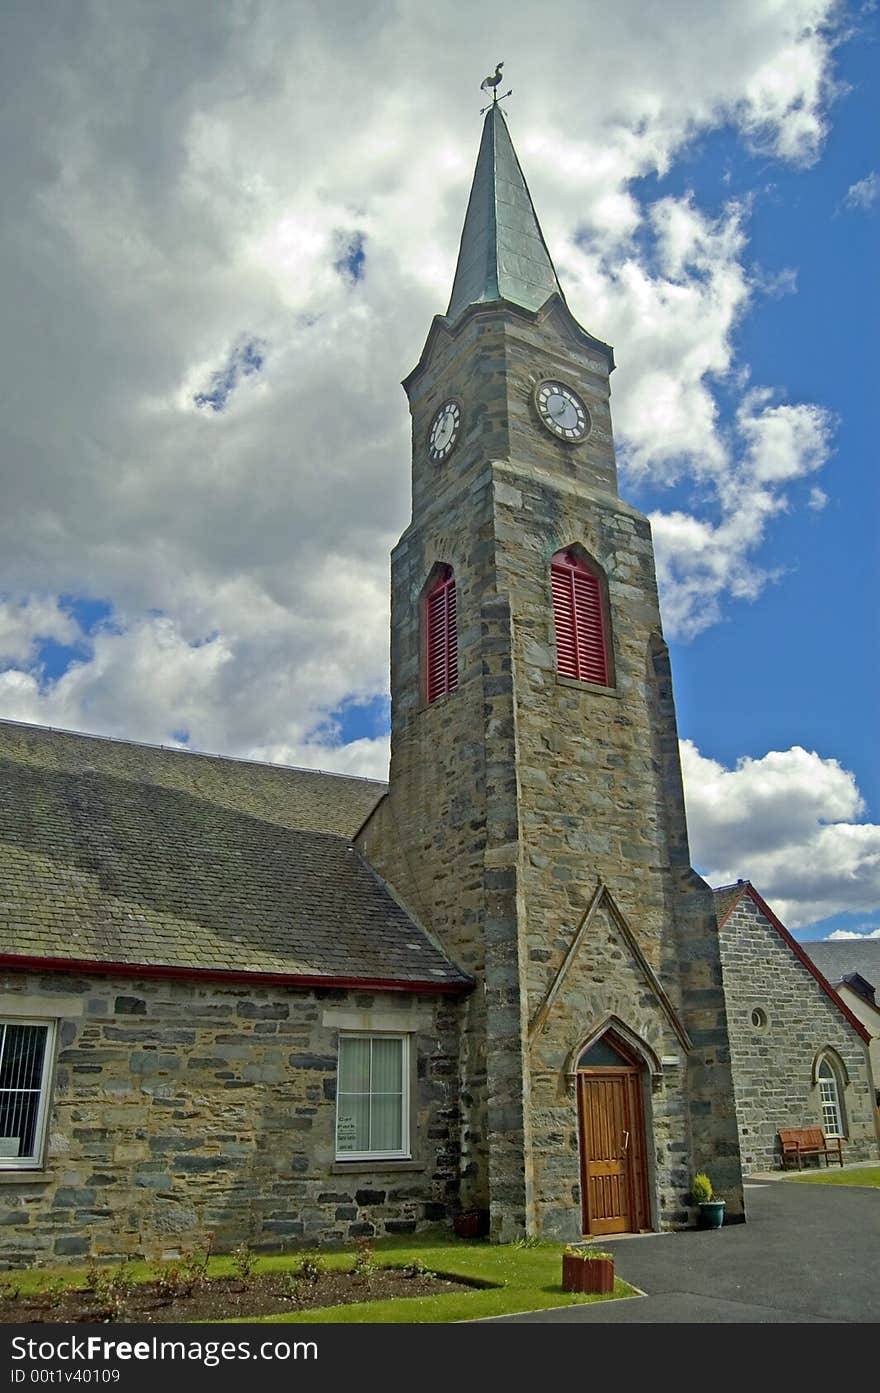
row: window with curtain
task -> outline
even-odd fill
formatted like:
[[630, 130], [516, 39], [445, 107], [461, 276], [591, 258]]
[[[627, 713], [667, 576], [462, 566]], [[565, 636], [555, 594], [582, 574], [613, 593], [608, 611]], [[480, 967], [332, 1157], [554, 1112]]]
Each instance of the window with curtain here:
[[827, 1136], [845, 1138], [837, 1076], [834, 1069], [827, 1057], [822, 1057], [817, 1070], [817, 1076], [824, 1131]]
[[404, 1035], [340, 1035], [337, 1093], [336, 1148], [337, 1159], [355, 1159], [379, 1156], [403, 1158], [410, 1156], [409, 1129], [409, 1098], [408, 1037]]
[[55, 1023], [0, 1019], [0, 1169], [22, 1169], [40, 1167], [42, 1159], [48, 1101], [47, 1097]]
[[553, 557], [551, 563], [551, 585], [557, 656], [557, 670], [560, 675], [604, 686], [610, 684], [605, 614], [600, 578], [572, 551], [559, 551]]
[[457, 607], [455, 578], [451, 567], [443, 567], [428, 591], [425, 601], [426, 647], [426, 696], [429, 703], [456, 689], [458, 684], [457, 624]]

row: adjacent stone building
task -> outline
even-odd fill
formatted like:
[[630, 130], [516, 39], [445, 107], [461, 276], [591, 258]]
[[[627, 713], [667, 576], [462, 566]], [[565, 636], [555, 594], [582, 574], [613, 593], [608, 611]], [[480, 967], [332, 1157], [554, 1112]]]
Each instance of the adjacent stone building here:
[[749, 881], [715, 891], [725, 983], [734, 1083], [743, 1167], [746, 1172], [771, 1170], [780, 1164], [777, 1128], [822, 1126], [827, 1134], [844, 1138], [844, 1157], [848, 1162], [878, 1157], [874, 1080], [868, 1050], [871, 1033], [821, 973], [804, 947], [798, 945]]
[[869, 1054], [875, 1090], [875, 1102], [880, 1113], [880, 1001], [877, 994], [880, 987], [880, 937], [861, 937], [836, 940], [819, 940], [805, 944], [804, 949], [844, 1002], [865, 1028], [870, 1036]]
[[[195, 755], [2, 722], [0, 734], [0, 1262], [47, 1261], [68, 1256], [160, 1255], [212, 1241], [220, 1251], [245, 1240], [256, 1247], [403, 1232], [449, 1216], [458, 1201], [458, 1001], [474, 984], [405, 912], [353, 848], [350, 836], [385, 786], [368, 781]], [[361, 1087], [380, 1071], [382, 1114], [363, 1125]]]
[[[405, 382], [413, 421], [412, 521], [392, 554], [392, 759], [389, 785], [0, 723], [0, 1263], [176, 1251], [199, 1244], [268, 1246], [407, 1232], [472, 1209], [497, 1241], [532, 1234], [565, 1238], [670, 1227], [687, 1222], [690, 1177], [708, 1169], [734, 1223], [744, 1216], [738, 1120], [750, 1091], [737, 1079], [740, 997], [730, 991], [740, 949], [723, 961], [712, 892], [690, 867], [669, 660], [662, 635], [649, 522], [618, 496], [609, 401], [613, 351], [578, 325], [566, 304], [499, 107], [487, 112], [449, 309], [432, 323], [421, 359]], [[827, 1042], [855, 1088], [860, 1065], [830, 1002]], [[791, 1117], [763, 1094], [760, 1138]], [[861, 1103], [847, 1113], [862, 1128]]]

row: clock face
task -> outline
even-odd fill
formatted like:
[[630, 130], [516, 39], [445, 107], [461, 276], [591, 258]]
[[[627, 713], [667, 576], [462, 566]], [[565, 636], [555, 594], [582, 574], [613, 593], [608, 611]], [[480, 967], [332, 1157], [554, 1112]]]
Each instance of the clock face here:
[[461, 410], [457, 401], [449, 400], [440, 407], [433, 419], [430, 429], [428, 442], [430, 458], [438, 462], [445, 460], [449, 455], [457, 442], [461, 420]]
[[575, 442], [583, 441], [588, 435], [591, 423], [587, 408], [577, 393], [563, 383], [555, 380], [541, 382], [536, 391], [535, 400], [540, 418], [545, 427], [560, 439]]

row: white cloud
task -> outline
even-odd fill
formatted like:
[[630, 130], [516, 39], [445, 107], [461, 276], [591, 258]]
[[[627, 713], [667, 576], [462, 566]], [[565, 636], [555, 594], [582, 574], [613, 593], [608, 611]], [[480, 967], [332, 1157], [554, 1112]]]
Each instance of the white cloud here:
[[862, 179], [852, 184], [849, 188], [844, 198], [844, 205], [851, 209], [868, 210], [875, 204], [880, 196], [880, 173], [873, 171]]
[[872, 928], [866, 927], [863, 931], [854, 930], [836, 930], [828, 935], [830, 941], [851, 940], [860, 940], [864, 941], [880, 938], [880, 927]]
[[807, 506], [810, 510], [819, 512], [824, 509], [829, 501], [827, 493], [820, 486], [814, 486], [810, 489]]
[[[719, 619], [724, 598], [754, 600], [775, 573], [755, 561], [772, 516], [790, 506], [784, 487], [820, 468], [830, 455], [833, 419], [828, 411], [815, 405], [774, 403], [771, 391], [755, 388], [745, 394], [736, 417], [737, 449], [713, 480], [720, 519], [715, 522], [679, 512], [654, 512], [651, 517], [662, 597], [665, 629], [673, 636], [689, 639]], [[816, 511], [827, 501], [822, 489], [812, 488], [807, 506]]]
[[728, 884], [740, 878], [749, 879], [774, 907], [788, 928], [796, 929], [840, 911], [873, 911], [880, 903], [880, 825], [857, 821], [866, 810], [853, 775], [837, 762], [796, 746], [784, 751], [771, 751], [760, 758], [742, 758], [733, 770], [702, 755], [693, 743], [684, 739], [681, 745], [692, 859], [712, 885]]
[[[480, 72], [501, 33], [516, 100], [510, 124], [575, 314], [621, 350], [615, 385], [616, 425], [631, 472], [659, 482], [688, 477], [715, 491], [716, 513], [678, 511], [655, 521], [670, 627], [688, 634], [718, 617], [729, 596], [751, 597], [767, 579], [756, 550], [791, 481], [818, 466], [828, 434], [819, 408], [754, 396], [732, 442], [720, 427], [715, 385], [738, 371], [733, 336], [759, 285], [746, 268], [748, 206], [736, 201], [710, 215], [694, 195], [642, 203], [633, 181], [671, 168], [697, 137], [726, 123], [776, 158], [800, 164], [817, 155], [831, 99], [834, 0], [747, 0], [734, 8], [670, 0], [659, 27], [646, 0], [624, 0], [612, 10], [568, 0], [517, 9], [496, 0], [388, 7], [379, 0], [344, 0], [323, 9], [263, 0], [244, 8], [194, 0], [77, 7], [61, 21], [24, 2], [7, 8], [0, 77], [6, 97], [2, 269], [0, 590], [8, 670], [0, 676], [0, 714], [164, 741], [186, 728], [195, 747], [380, 771], [386, 742], [370, 739], [342, 752], [316, 735], [342, 700], [369, 700], [387, 687], [387, 551], [408, 520], [408, 427], [398, 379], [415, 363], [432, 315], [445, 307], [477, 141]], [[81, 642], [56, 598], [67, 593], [109, 598], [120, 622], [83, 649], [83, 660], [53, 685], [33, 671], [38, 637]], [[556, 45], [535, 43], [536, 23], [589, 51], [601, 26], [603, 59], [589, 71], [589, 100], [578, 100], [578, 77], [561, 80]], [[252, 342], [261, 344], [262, 369], [239, 373], [219, 411], [194, 405]], [[363, 236], [365, 273], [356, 284], [335, 263]]]
[[31, 596], [19, 601], [0, 601], [0, 662], [26, 661], [34, 657], [36, 647], [40, 640], [52, 639], [61, 644], [73, 645], [83, 636], [75, 619], [61, 608], [57, 598], [49, 596]]

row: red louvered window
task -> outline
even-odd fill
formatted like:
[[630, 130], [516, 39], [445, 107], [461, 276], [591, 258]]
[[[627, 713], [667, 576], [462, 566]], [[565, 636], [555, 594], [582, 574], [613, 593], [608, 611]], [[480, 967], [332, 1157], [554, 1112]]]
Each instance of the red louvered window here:
[[603, 599], [599, 578], [573, 552], [563, 551], [553, 556], [551, 564], [551, 580], [557, 654], [557, 669], [560, 675], [604, 686], [609, 685], [609, 670]]
[[456, 619], [456, 588], [453, 570], [447, 567], [443, 569], [429, 589], [426, 599], [426, 695], [429, 703], [457, 688], [458, 682], [457, 626]]

